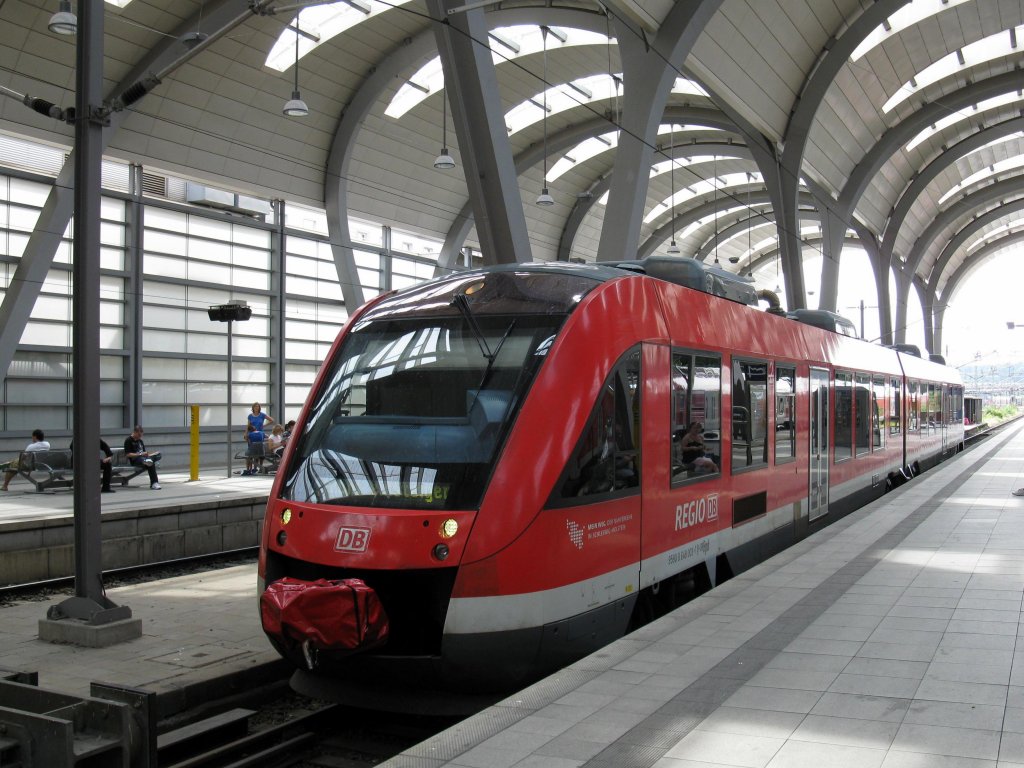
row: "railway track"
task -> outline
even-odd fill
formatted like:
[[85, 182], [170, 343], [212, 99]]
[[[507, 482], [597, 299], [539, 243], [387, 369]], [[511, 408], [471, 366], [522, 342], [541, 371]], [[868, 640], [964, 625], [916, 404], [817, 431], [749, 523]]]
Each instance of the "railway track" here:
[[164, 731], [158, 738], [157, 753], [159, 768], [358, 768], [375, 765], [453, 724], [457, 719], [383, 713], [308, 699], [278, 687], [269, 690], [263, 702], [253, 702], [254, 709], [234, 708]]

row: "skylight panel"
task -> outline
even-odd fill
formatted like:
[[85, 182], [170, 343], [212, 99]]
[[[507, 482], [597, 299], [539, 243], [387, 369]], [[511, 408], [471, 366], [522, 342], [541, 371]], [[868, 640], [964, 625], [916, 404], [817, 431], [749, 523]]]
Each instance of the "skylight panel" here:
[[913, 0], [888, 17], [886, 22], [875, 28], [857, 47], [851, 55], [851, 61], [857, 61], [869, 51], [891, 37], [929, 17], [969, 1], [970, 0]]
[[1013, 53], [1016, 47], [1014, 41], [1024, 34], [1024, 24], [1011, 29], [1002, 31], [970, 44], [941, 58], [920, 72], [903, 85], [883, 104], [883, 112], [887, 113], [914, 94], [926, 87], [958, 72]]
[[374, 0], [342, 1], [303, 8], [299, 17], [300, 31], [311, 34], [315, 39], [294, 32], [294, 17], [285, 28], [267, 56], [265, 66], [282, 72], [294, 65], [296, 40], [297, 36], [300, 58], [318, 46], [358, 25], [364, 21], [388, 10], [408, 4], [412, 0], [389, 0], [385, 3]]
[[[539, 93], [511, 109], [505, 116], [506, 127], [510, 136], [541, 120], [543, 116], [542, 107], [546, 100], [549, 116], [571, 109], [581, 104], [596, 102], [613, 98], [617, 95], [614, 77], [607, 74], [600, 74], [560, 84]], [[585, 93], [592, 94], [588, 98]]]
[[973, 115], [1004, 106], [1024, 99], [1022, 95], [1017, 92], [993, 97], [954, 113], [943, 118], [921, 132], [906, 145], [906, 151], [911, 150], [933, 135], [958, 122], [969, 119]]
[[549, 182], [553, 182], [576, 165], [584, 162], [604, 152], [616, 148], [618, 141], [618, 131], [613, 131], [597, 137], [593, 137], [585, 140], [571, 149], [552, 166], [545, 178]]
[[971, 255], [978, 248], [986, 245], [998, 237], [1004, 234], [1013, 234], [1014, 228], [1020, 227], [1024, 222], [1024, 218], [1018, 218], [992, 230], [973, 241], [967, 248], [968, 255]]
[[[675, 158], [676, 171], [678, 171], [682, 168], [691, 168], [696, 165], [722, 160], [744, 159], [736, 153], [735, 155], [699, 155]], [[650, 173], [650, 179], [671, 171], [671, 160], [664, 160], [653, 164]]]
[[1024, 155], [1019, 155], [998, 162], [972, 174], [955, 185], [938, 199], [938, 205], [942, 205], [948, 200], [959, 192], [973, 185], [1004, 172], [1024, 167]]
[[[713, 212], [690, 224], [678, 235], [678, 239], [682, 239], [703, 226], [716, 220], [716, 214]], [[722, 218], [739, 211], [746, 210], [746, 206], [739, 205], [717, 211], [717, 218]]]
[[[487, 34], [494, 65], [543, 51], [543, 41], [540, 27], [532, 24], [496, 28]], [[444, 88], [444, 80], [440, 57], [435, 57], [410, 78], [397, 92], [385, 112], [387, 116], [397, 119], [432, 94]], [[558, 35], [549, 37], [548, 50], [572, 46], [617, 44], [616, 40], [601, 34], [573, 28], [558, 27]]]
[[707, 180], [702, 180], [681, 188], [668, 198], [656, 204], [643, 220], [645, 224], [651, 222], [668, 211], [697, 197], [717, 191], [727, 190], [741, 185], [762, 183], [761, 173], [738, 172], [740, 173], [727, 174]]

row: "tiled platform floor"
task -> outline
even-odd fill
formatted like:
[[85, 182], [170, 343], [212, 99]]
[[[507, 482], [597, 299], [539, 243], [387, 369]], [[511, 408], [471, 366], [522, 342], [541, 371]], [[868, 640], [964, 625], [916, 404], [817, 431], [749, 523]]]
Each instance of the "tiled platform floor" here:
[[1024, 484], [1024, 428], [1015, 426], [652, 624], [383, 764], [391, 768], [477, 767], [554, 768], [713, 768], [1006, 768], [1024, 765], [1024, 500], [1009, 493]]

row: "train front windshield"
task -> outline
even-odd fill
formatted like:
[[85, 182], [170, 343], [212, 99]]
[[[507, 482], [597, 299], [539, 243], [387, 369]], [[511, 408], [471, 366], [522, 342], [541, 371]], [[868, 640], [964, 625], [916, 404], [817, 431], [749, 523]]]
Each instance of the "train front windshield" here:
[[533, 302], [471, 301], [460, 286], [443, 300], [373, 312], [348, 333], [312, 406], [282, 489], [282, 497], [297, 502], [409, 509], [472, 509], [478, 507], [498, 450], [557, 332], [581, 294], [559, 307]]

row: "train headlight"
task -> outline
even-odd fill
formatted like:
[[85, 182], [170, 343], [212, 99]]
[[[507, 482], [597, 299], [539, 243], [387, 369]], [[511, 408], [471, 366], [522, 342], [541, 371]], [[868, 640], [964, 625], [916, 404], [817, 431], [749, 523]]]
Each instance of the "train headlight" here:
[[436, 544], [432, 551], [433, 556], [440, 561], [447, 559], [449, 552], [449, 546], [443, 543]]
[[282, 512], [280, 517], [282, 525], [288, 525], [292, 518], [292, 513], [290, 509], [286, 508]]
[[458, 531], [458, 524], [455, 519], [449, 518], [442, 523], [439, 534], [442, 538], [449, 539], [455, 536]]
[[283, 530], [278, 532], [276, 539], [278, 545], [282, 547], [286, 544], [287, 538], [287, 533]]

